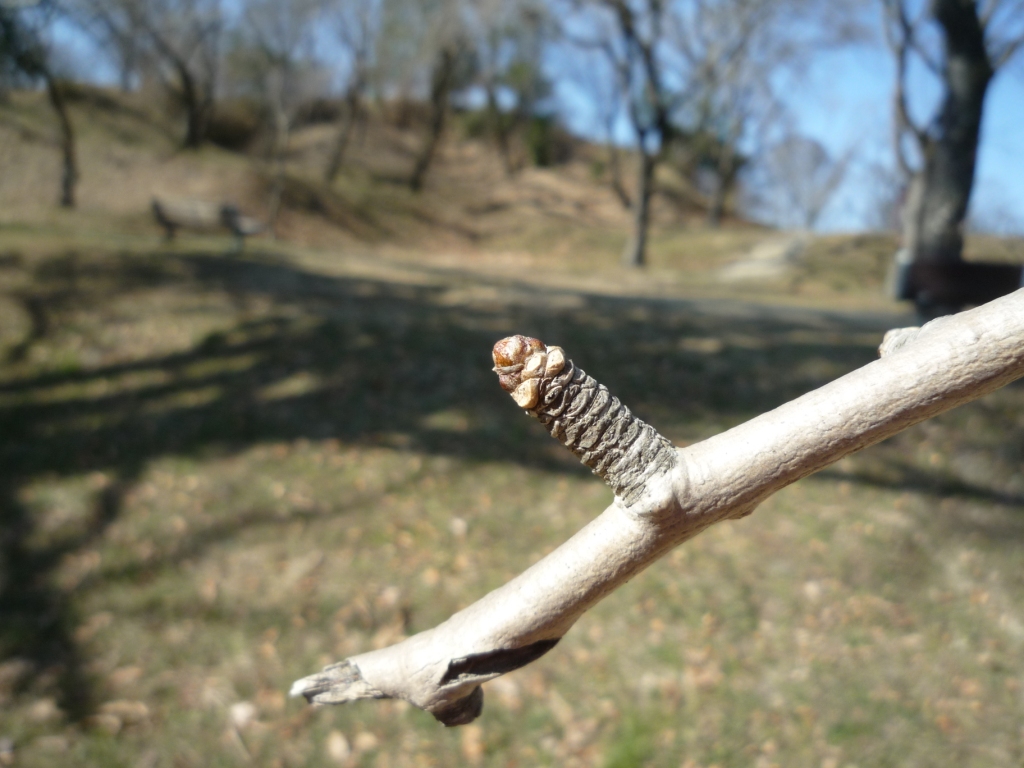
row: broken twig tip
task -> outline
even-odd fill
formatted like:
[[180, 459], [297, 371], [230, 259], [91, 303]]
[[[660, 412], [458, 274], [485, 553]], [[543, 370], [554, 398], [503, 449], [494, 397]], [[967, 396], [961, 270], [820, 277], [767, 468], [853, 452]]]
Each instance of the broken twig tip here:
[[290, 697], [304, 696], [310, 704], [334, 704], [366, 699], [387, 698], [387, 695], [367, 683], [363, 678], [358, 668], [347, 660], [323, 668], [320, 672], [300, 679], [294, 682], [290, 690]]

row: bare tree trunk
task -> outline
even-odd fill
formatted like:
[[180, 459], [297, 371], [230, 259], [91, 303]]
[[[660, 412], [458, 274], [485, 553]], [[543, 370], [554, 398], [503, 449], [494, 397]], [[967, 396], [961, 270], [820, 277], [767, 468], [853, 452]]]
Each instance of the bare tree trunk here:
[[278, 239], [277, 224], [280, 211], [285, 179], [285, 154], [289, 138], [290, 128], [288, 116], [279, 103], [275, 108], [275, 135], [271, 158], [273, 179], [271, 184], [267, 227], [273, 239]]
[[744, 517], [776, 491], [856, 451], [876, 443], [912, 425], [981, 396], [1024, 376], [1024, 289], [971, 311], [933, 321], [924, 327], [890, 331], [881, 344], [879, 360], [757, 418], [691, 447], [676, 449], [648, 425], [635, 418], [621, 402], [564, 356], [562, 350], [526, 337], [512, 337], [495, 344], [494, 359], [502, 388], [615, 490], [615, 500], [608, 509], [559, 548], [502, 587], [437, 626], [390, 647], [358, 655], [296, 682], [291, 692], [316, 703], [342, 703], [367, 698], [400, 698], [428, 711], [447, 726], [469, 723], [480, 714], [483, 702], [482, 684], [535, 660], [553, 648], [586, 610], [680, 543], [719, 521]]
[[914, 261], [949, 263], [960, 261], [962, 256], [964, 228], [974, 177], [984, 99], [994, 72], [985, 44], [985, 30], [979, 17], [976, 3], [959, 0], [936, 0], [933, 10], [936, 19], [943, 28], [946, 47], [946, 60], [943, 75], [945, 94], [935, 131], [924, 136], [922, 144], [923, 166], [912, 182], [904, 220], [904, 244]]
[[183, 144], [185, 148], [194, 149], [201, 147], [206, 137], [210, 99], [200, 94], [200, 87], [184, 62], [176, 61], [175, 66], [178, 72], [182, 90], [181, 94], [186, 111], [186, 133]]
[[494, 81], [488, 80], [485, 87], [487, 103], [487, 117], [491, 132], [497, 144], [503, 163], [504, 170], [507, 177], [512, 177], [516, 169], [512, 161], [508, 127], [499, 106]]
[[[661, 44], [662, 21], [667, 5], [659, 0], [637, 5], [622, 0], [607, 0], [604, 4], [614, 18], [624, 46], [622, 55], [616, 54], [614, 45], [603, 46], [627, 99], [639, 157], [636, 197], [633, 201], [634, 225], [633, 234], [622, 255], [623, 266], [639, 268], [645, 265], [651, 199], [656, 168], [669, 141], [672, 130], [670, 102], [657, 52]], [[634, 79], [638, 71], [642, 74], [645, 105], [641, 106], [632, 96]], [[606, 113], [606, 131], [611, 142], [615, 116], [614, 111]], [[658, 146], [652, 152], [649, 147], [652, 138]]]
[[[709, 206], [707, 214], [707, 225], [712, 228], [719, 228], [722, 223], [726, 209], [727, 200], [735, 185], [737, 168], [730, 166], [719, 172], [718, 178]], [[734, 154], [729, 150], [730, 155]]]
[[57, 116], [60, 127], [62, 159], [61, 191], [59, 200], [61, 206], [71, 208], [76, 206], [76, 187], [79, 177], [74, 130], [60, 84], [48, 69], [44, 68], [43, 73], [49, 99]]
[[707, 225], [712, 228], [720, 228], [723, 217], [728, 190], [724, 179], [719, 177], [716, 182], [714, 191], [711, 198], [707, 214]]
[[446, 46], [439, 53], [433, 72], [431, 94], [431, 117], [428, 138], [417, 160], [409, 184], [413, 192], [420, 191], [444, 130], [448, 106], [448, 99], [454, 74], [457, 53], [451, 48]]
[[644, 150], [644, 142], [642, 138], [638, 143], [639, 148], [638, 179], [635, 201], [633, 201], [634, 227], [632, 236], [628, 242], [622, 256], [623, 266], [634, 268], [644, 267], [646, 260], [647, 237], [649, 228], [651, 195], [658, 156], [651, 154]]
[[140, 57], [136, 42], [133, 37], [127, 35], [126, 39], [120, 40], [119, 45], [120, 50], [118, 64], [119, 86], [122, 93], [130, 93], [135, 85], [135, 78], [138, 73]]
[[[198, 149], [206, 139], [209, 118], [214, 106], [214, 94], [217, 80], [216, 61], [219, 53], [216, 49], [220, 34], [221, 19], [217, 18], [212, 27], [207, 23], [203, 24], [204, 29], [199, 39], [193, 42], [191, 55], [172, 44], [166, 37], [159, 21], [143, 13], [136, 17], [136, 22], [149, 38], [158, 53], [178, 76], [185, 108], [187, 125], [183, 146], [190, 149]], [[205, 60], [206, 66], [205, 73], [200, 65], [192, 70], [197, 54], [200, 60]], [[140, 10], [147, 8], [148, 3], [141, 3], [136, 7]]]
[[622, 181], [622, 174], [620, 152], [613, 140], [609, 139], [607, 143], [608, 160], [611, 179], [611, 187], [617, 198], [623, 207], [627, 209], [632, 208], [632, 200]]
[[[29, 29], [22, 27], [15, 16], [9, 15], [0, 8], [0, 44], [3, 48], [3, 57], [17, 69], [34, 80], [39, 77], [45, 84], [48, 98], [58, 119], [62, 157], [62, 169], [59, 202], [61, 206], [70, 208], [75, 206], [75, 193], [79, 175], [78, 171], [75, 136], [66, 101], [60, 84], [52, 71], [46, 46]], [[0, 97], [5, 94], [0, 86]]]
[[734, 186], [739, 169], [735, 144], [739, 137], [735, 128], [719, 149], [716, 167], [717, 182], [710, 203], [707, 216], [708, 227], [720, 228], [725, 212], [727, 199]]
[[324, 175], [325, 181], [331, 183], [337, 178], [344, 161], [344, 157], [356, 124], [361, 115], [362, 107], [362, 101], [360, 95], [362, 87], [362, 80], [351, 85], [346, 95], [346, 113], [344, 122], [337, 135]]

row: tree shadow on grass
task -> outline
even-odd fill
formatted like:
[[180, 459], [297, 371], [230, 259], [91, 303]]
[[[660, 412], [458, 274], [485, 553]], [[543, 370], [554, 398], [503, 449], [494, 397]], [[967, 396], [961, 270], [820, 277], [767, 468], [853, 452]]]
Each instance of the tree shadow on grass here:
[[844, 481], [890, 490], [910, 491], [936, 498], [960, 498], [966, 500], [1010, 506], [1024, 506], [1024, 496], [988, 487], [953, 476], [946, 470], [928, 471], [907, 461], [890, 459], [884, 472], [869, 468], [863, 468], [850, 471], [827, 469], [818, 473], [821, 477], [840, 481]]
[[90, 714], [95, 705], [92, 685], [74, 635], [78, 622], [71, 595], [53, 583], [53, 573], [63, 556], [85, 549], [98, 540], [116, 517], [121, 507], [123, 493], [135, 477], [121, 476], [97, 494], [91, 514], [91, 523], [83, 534], [43, 547], [33, 546], [34, 523], [29, 512], [18, 498], [18, 490], [6, 478], [0, 481], [0, 623], [0, 659], [11, 657], [29, 661], [31, 673], [18, 682], [26, 688], [37, 677], [48, 678], [56, 690], [58, 704], [71, 720], [78, 721]]
[[[956, 467], [930, 469], [919, 466], [902, 457], [887, 455], [884, 462], [865, 463], [852, 469], [827, 468], [818, 474], [822, 478], [874, 488], [915, 493], [935, 503], [927, 510], [927, 523], [922, 517], [922, 524], [953, 538], [968, 536], [981, 537], [993, 543], [1017, 547], [1024, 537], [1024, 495], [966, 479], [957, 475]], [[950, 500], [958, 503], [951, 509], [938, 502]], [[1019, 443], [1021, 435], [1015, 436]], [[1009, 438], [1013, 439], [1013, 429]]]
[[[32, 334], [16, 347], [19, 360], [30, 359], [32, 346], [83, 316], [102, 316], [118, 297], [166, 289], [196, 297], [230, 295], [237, 321], [184, 350], [101, 365], [27, 374], [0, 382], [0, 654], [30, 659], [35, 671], [24, 684], [47, 674], [56, 679], [62, 708], [75, 720], [87, 715], [96, 704], [74, 636], [77, 619], [71, 594], [55, 585], [55, 570], [64, 557], [94, 545], [121, 513], [124, 497], [149, 462], [162, 457], [236, 453], [260, 443], [335, 438], [348, 445], [391, 446], [473, 462], [508, 462], [544, 471], [586, 473], [534, 423], [517, 412], [490, 372], [490, 347], [499, 337], [522, 332], [559, 344], [641, 416], [676, 438], [692, 438], [691, 423], [726, 428], [785, 402], [873, 359], [881, 322], [827, 314], [751, 308], [741, 304], [641, 300], [574, 294], [477, 276], [425, 270], [408, 283], [325, 275], [304, 269], [273, 253], [228, 257], [203, 253], [92, 256], [70, 253], [36, 263], [23, 299], [34, 307]], [[114, 479], [97, 492], [89, 523], [79, 535], [43, 543], [21, 490], [41, 478], [74, 476], [99, 471]], [[216, 525], [146, 569], [185, 558], [252, 525], [274, 524], [256, 511]], [[454, 300], [452, 289], [484, 286], [483, 299]], [[458, 413], [460, 428], [447, 428], [437, 414]]]

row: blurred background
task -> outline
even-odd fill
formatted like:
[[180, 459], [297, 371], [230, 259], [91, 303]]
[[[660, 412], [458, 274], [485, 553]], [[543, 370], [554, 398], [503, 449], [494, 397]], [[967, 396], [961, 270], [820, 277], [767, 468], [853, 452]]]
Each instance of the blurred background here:
[[492, 343], [516, 332], [556, 344], [679, 446], [702, 440], [873, 361], [883, 331], [1015, 289], [1024, 263], [1024, 2], [952, 0], [183, 0], [0, 0], [0, 766], [750, 766], [1020, 766], [1024, 760], [1024, 575], [1024, 387], [1013, 385], [854, 456], [777, 494], [749, 519], [721, 524], [682, 546], [592, 610], [544, 659], [487, 685], [483, 717], [452, 731], [398, 701], [317, 710], [285, 697], [292, 681], [329, 663], [432, 627], [548, 553], [608, 505], [611, 493], [510, 401], [489, 369]]

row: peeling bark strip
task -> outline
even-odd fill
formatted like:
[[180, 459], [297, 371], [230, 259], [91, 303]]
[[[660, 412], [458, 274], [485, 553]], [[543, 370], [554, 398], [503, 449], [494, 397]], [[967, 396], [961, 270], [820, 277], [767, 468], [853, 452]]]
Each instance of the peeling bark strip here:
[[539, 641], [523, 647], [507, 650], [498, 650], [469, 656], [451, 661], [445, 674], [442, 678], [443, 683], [470, 678], [474, 676], [484, 675], [505, 674], [515, 670], [538, 659], [550, 650], [560, 641], [556, 639]]
[[602, 387], [567, 360], [560, 349], [521, 335], [504, 340], [495, 346], [494, 357], [501, 385], [621, 494], [610, 507], [548, 556], [441, 624], [390, 647], [358, 655], [295, 682], [291, 692], [319, 705], [377, 698], [401, 698], [429, 712], [447, 726], [469, 723], [481, 713], [484, 682], [535, 660], [552, 648], [586, 610], [680, 543], [718, 521], [743, 516], [778, 489], [923, 420], [986, 394], [1024, 375], [1024, 289], [971, 311], [887, 334], [880, 351], [881, 359], [757, 418], [696, 445], [678, 451], [636, 418]]
[[512, 394], [517, 403], [537, 419], [585, 465], [607, 482], [626, 507], [634, 505], [642, 496], [649, 480], [654, 474], [670, 472], [675, 466], [677, 458], [671, 443], [650, 426], [638, 418], [603, 386], [566, 358], [560, 347], [547, 347], [537, 339], [513, 335], [496, 343], [492, 355], [500, 385]]

